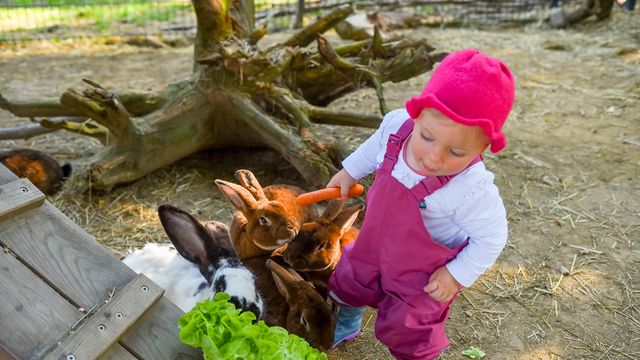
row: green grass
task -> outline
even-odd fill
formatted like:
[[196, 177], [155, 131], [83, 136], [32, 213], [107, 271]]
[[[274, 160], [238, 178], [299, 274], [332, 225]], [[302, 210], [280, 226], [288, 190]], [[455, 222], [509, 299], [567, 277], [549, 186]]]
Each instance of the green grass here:
[[[158, 21], [171, 22], [179, 12], [191, 11], [191, 4], [187, 2], [181, 2], [152, 3], [130, 3], [114, 5], [67, 6], [51, 7], [16, 8], [9, 9], [0, 7], [0, 34], [21, 31], [43, 32], [54, 26], [66, 28], [94, 26], [100, 32], [104, 32], [117, 24], [132, 24], [142, 26], [151, 22]], [[70, 2], [73, 0], [58, 0]], [[26, 2], [31, 0], [20, 0]]]
[[35, 7], [67, 6], [75, 6], [98, 5], [104, 4], [127, 3], [148, 4], [158, 2], [155, 0], [15, 0], [12, 2], [12, 6]]
[[[84, 36], [103, 35], [126, 28], [125, 32], [131, 31], [136, 26], [148, 26], [152, 23], [162, 22], [166, 24], [183, 23], [195, 23], [195, 19], [189, 20], [194, 14], [190, 0], [140, 0], [14, 0], [6, 7], [0, 7], [0, 41], [9, 39], [28, 38], [49, 33], [54, 37], [59, 36], [61, 32], [80, 34]], [[255, 0], [256, 11], [289, 4], [295, 5], [298, 0]], [[281, 27], [288, 27], [290, 19], [286, 18], [272, 19], [272, 26]]]
[[254, 0], [254, 4], [256, 11], [259, 11], [265, 9], [269, 9], [273, 7], [277, 7], [289, 4], [290, 5], [294, 5], [294, 7], [297, 3], [297, 0]]

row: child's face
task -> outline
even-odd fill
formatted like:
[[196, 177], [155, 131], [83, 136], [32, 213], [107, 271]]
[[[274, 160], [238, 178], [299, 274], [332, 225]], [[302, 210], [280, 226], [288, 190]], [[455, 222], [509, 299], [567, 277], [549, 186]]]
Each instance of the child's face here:
[[416, 120], [413, 131], [407, 145], [407, 160], [411, 167], [427, 175], [434, 176], [444, 176], [456, 174], [461, 171], [479, 154], [489, 145], [489, 140], [480, 127], [476, 126], [468, 126], [455, 122], [434, 109], [424, 109]]

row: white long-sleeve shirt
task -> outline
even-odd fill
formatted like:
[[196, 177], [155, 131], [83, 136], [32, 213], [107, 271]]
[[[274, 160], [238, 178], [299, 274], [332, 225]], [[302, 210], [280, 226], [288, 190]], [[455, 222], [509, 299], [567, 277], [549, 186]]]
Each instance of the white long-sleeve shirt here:
[[[420, 209], [426, 227], [434, 240], [450, 248], [454, 248], [469, 239], [468, 245], [453, 259], [446, 266], [450, 273], [461, 285], [468, 287], [495, 262], [505, 245], [508, 237], [508, 228], [505, 208], [498, 189], [493, 183], [494, 175], [486, 169], [483, 162], [478, 162], [457, 175], [444, 186], [424, 199], [427, 205], [425, 209]], [[409, 116], [405, 109], [399, 109], [390, 112], [385, 116], [378, 130], [342, 162], [344, 169], [355, 179], [360, 179], [374, 171], [382, 165], [389, 135], [395, 133]], [[403, 156], [399, 156], [391, 175], [409, 189], [421, 181], [425, 177], [413, 171], [407, 164]]]

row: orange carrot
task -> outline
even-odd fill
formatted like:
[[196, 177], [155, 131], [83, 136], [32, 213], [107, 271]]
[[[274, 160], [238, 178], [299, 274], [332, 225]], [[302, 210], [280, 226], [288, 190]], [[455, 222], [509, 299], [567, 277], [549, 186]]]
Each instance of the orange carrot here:
[[[335, 199], [340, 198], [341, 195], [340, 188], [336, 187], [334, 188], [327, 188], [305, 193], [297, 196], [296, 200], [298, 205], [307, 205], [324, 200], [331, 199]], [[349, 197], [358, 196], [362, 195], [364, 192], [364, 187], [361, 185], [356, 183], [349, 189], [348, 194]]]

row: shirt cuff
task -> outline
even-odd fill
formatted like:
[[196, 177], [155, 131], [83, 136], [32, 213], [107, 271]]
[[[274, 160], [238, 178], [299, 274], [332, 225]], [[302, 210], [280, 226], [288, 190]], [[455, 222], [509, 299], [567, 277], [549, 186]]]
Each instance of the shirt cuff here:
[[345, 302], [338, 297], [334, 292], [330, 290], [328, 294], [329, 297], [334, 301], [340, 304], [341, 305], [345, 306], [349, 306], [350, 308], [350, 305]]
[[470, 287], [475, 281], [479, 275], [471, 273], [468, 267], [464, 267], [460, 262], [455, 259], [446, 264], [446, 268], [456, 281], [466, 288]]
[[369, 173], [364, 169], [362, 167], [359, 163], [361, 163], [355, 156], [351, 155], [342, 161], [342, 165], [345, 171], [352, 177], [356, 180], [359, 180]]

